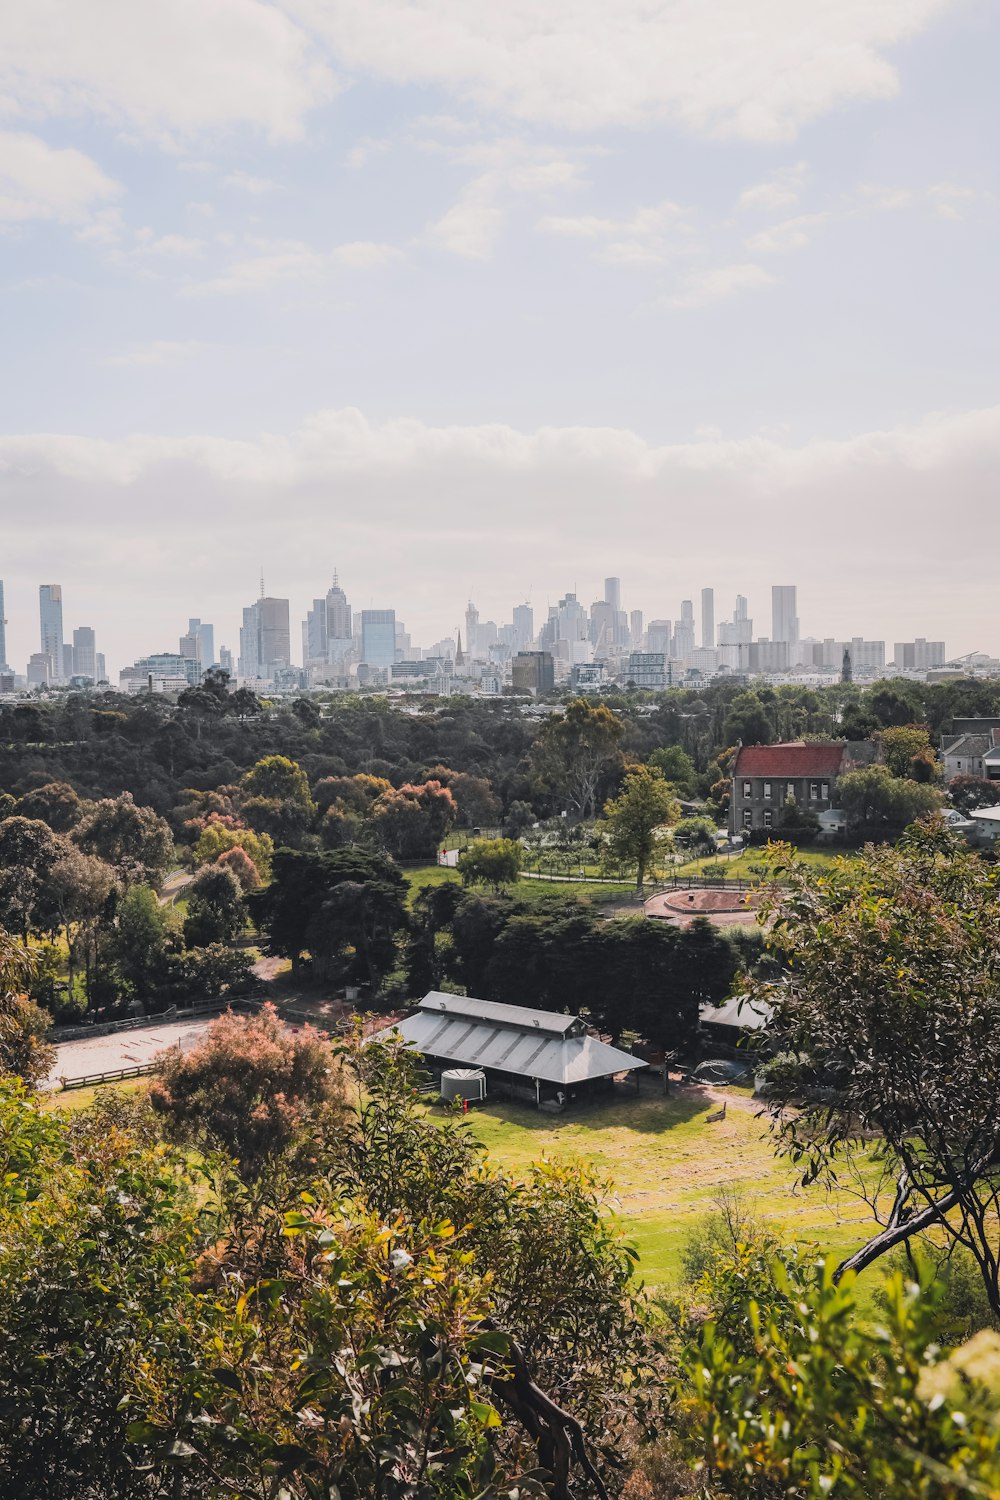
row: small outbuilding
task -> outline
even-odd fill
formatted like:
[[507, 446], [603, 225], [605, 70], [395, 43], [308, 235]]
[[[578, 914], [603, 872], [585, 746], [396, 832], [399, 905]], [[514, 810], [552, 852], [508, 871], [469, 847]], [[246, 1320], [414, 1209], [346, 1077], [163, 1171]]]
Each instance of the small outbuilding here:
[[648, 1067], [644, 1061], [613, 1047], [592, 1036], [582, 1018], [433, 991], [423, 997], [415, 1013], [395, 1026], [394, 1033], [420, 1054], [435, 1073], [467, 1067], [484, 1071], [489, 1094], [535, 1104], [540, 1109], [559, 1110], [575, 1100], [612, 1090], [614, 1077]]

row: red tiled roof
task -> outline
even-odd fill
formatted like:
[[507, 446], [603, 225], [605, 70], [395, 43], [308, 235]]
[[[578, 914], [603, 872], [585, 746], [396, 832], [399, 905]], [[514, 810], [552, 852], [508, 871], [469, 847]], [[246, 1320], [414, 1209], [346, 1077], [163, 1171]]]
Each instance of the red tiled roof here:
[[822, 743], [791, 742], [766, 746], [746, 746], [741, 748], [734, 766], [733, 776], [787, 778], [822, 776], [833, 778], [840, 774], [843, 766], [846, 746], [844, 742]]

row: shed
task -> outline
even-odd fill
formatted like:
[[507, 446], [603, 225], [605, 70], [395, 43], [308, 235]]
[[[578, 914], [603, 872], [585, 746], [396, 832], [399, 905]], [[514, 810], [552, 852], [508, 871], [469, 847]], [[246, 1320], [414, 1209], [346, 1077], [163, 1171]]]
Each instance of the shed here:
[[704, 1004], [699, 1007], [699, 1022], [705, 1039], [724, 1054], [737, 1055], [737, 1050], [749, 1034], [762, 1030], [770, 1019], [771, 1007], [762, 1001], [754, 1002], [743, 996], [733, 996], [719, 1005]]
[[435, 1071], [459, 1066], [484, 1069], [490, 1093], [560, 1107], [573, 1099], [611, 1088], [614, 1075], [646, 1068], [647, 1063], [605, 1043], [589, 1033], [585, 1022], [578, 1017], [432, 991], [422, 998], [415, 1013], [394, 1027], [395, 1034], [421, 1054]]

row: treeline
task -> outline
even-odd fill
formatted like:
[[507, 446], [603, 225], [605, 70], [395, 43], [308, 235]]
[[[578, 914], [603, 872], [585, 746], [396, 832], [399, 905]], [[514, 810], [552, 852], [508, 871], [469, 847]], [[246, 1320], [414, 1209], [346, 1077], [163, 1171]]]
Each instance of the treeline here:
[[[547, 787], [530, 754], [547, 721], [536, 711], [503, 700], [433, 699], [398, 705], [385, 699], [347, 695], [313, 696], [278, 705], [260, 702], [250, 692], [230, 693], [218, 681], [183, 695], [178, 706], [149, 695], [71, 694], [57, 700], [20, 703], [0, 708], [0, 786], [17, 797], [40, 784], [63, 780], [88, 800], [117, 795], [123, 789], [164, 816], [178, 806], [187, 787], [206, 792], [235, 782], [261, 758], [280, 753], [301, 764], [311, 784], [329, 776], [375, 775], [401, 788], [437, 764], [487, 780], [505, 812], [516, 801], [530, 804], [541, 814], [560, 810], [561, 789]], [[969, 679], [931, 685], [894, 679], [863, 688], [856, 685], [751, 687], [724, 681], [657, 694], [625, 694], [601, 700], [623, 723], [620, 751], [631, 760], [645, 761], [657, 749], [677, 745], [689, 756], [704, 793], [718, 777], [718, 756], [734, 743], [765, 743], [808, 735], [865, 739], [880, 728], [926, 722], [935, 738], [954, 716], [1000, 715], [1000, 684]]]

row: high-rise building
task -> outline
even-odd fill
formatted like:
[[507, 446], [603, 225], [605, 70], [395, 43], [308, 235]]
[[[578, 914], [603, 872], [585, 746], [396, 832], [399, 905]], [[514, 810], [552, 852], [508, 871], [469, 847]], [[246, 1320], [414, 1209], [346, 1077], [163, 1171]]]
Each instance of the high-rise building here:
[[621, 582], [619, 577], [607, 577], [605, 581], [604, 601], [610, 605], [615, 612], [621, 609], [620, 595], [621, 591]]
[[771, 638], [773, 642], [784, 642], [791, 646], [797, 645], [799, 640], [799, 621], [797, 615], [797, 586], [772, 586], [772, 633]]
[[479, 631], [479, 612], [471, 600], [469, 600], [465, 614], [466, 628], [466, 651], [469, 658], [474, 659], [480, 654]]
[[273, 680], [276, 672], [290, 665], [289, 600], [269, 597], [262, 597], [243, 610], [243, 624], [240, 631], [239, 673], [241, 677], [262, 680]]
[[524, 651], [531, 643], [534, 637], [533, 610], [529, 604], [514, 606], [513, 615], [514, 645], [517, 651]]
[[7, 668], [6, 643], [6, 623], [4, 597], [4, 585], [0, 579], [0, 670]]
[[221, 645], [219, 653], [219, 664], [221, 669], [226, 672], [232, 677], [234, 670], [234, 664], [231, 650], [227, 647]]
[[671, 651], [671, 655], [675, 660], [685, 661], [695, 649], [695, 628], [693, 604], [692, 600], [682, 600], [681, 605], [681, 618], [675, 622]]
[[914, 642], [903, 643], [897, 642], [894, 646], [894, 659], [896, 667], [902, 670], [926, 670], [943, 665], [946, 660], [945, 643], [938, 641], [929, 641], [923, 638], [916, 638]]
[[613, 605], [604, 599], [592, 602], [590, 613], [590, 622], [589, 637], [598, 655], [605, 654], [614, 643], [615, 635], [616, 612]]
[[215, 663], [214, 640], [214, 627], [196, 618], [189, 619], [187, 633], [179, 639], [179, 653], [194, 662], [202, 674]]
[[343, 655], [342, 647], [349, 646], [353, 639], [352, 618], [351, 608], [343, 589], [339, 584], [338, 574], [335, 570], [332, 585], [326, 596], [326, 610], [327, 616], [326, 627], [328, 647], [335, 642], [335, 655]]
[[552, 654], [546, 651], [518, 652], [512, 660], [512, 685], [515, 692], [536, 694], [554, 691], [555, 682], [554, 661]]
[[72, 646], [73, 658], [73, 671], [72, 675], [88, 679], [95, 684], [98, 680], [95, 631], [90, 627], [79, 627], [74, 629]]
[[108, 682], [105, 653], [96, 652], [95, 655], [95, 682]]
[[302, 627], [303, 637], [303, 662], [306, 667], [327, 662], [328, 629], [326, 598], [314, 600]]
[[633, 650], [642, 650], [644, 631], [644, 619], [642, 610], [632, 610], [630, 617], [629, 627], [630, 631], [630, 645]]
[[395, 611], [391, 609], [375, 610], [361, 610], [361, 659], [368, 667], [385, 668], [392, 666], [396, 658], [396, 630]]
[[714, 614], [714, 590], [710, 588], [703, 588], [701, 592], [702, 648], [712, 650], [716, 646]]
[[48, 656], [51, 666], [51, 680], [60, 681], [63, 675], [63, 617], [61, 584], [44, 584], [39, 587], [40, 613], [40, 638], [41, 654]]

